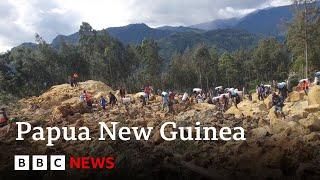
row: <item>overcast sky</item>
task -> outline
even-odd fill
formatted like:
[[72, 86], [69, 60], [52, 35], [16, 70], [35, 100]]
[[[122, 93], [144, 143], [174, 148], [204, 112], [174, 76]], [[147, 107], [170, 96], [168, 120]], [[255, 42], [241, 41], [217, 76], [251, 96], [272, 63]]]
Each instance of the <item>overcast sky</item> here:
[[240, 17], [255, 10], [268, 7], [286, 5], [290, 3], [290, 0], [0, 0], [0, 53], [24, 42], [34, 42], [34, 33], [39, 33], [43, 38], [49, 42], [58, 34], [71, 34], [78, 30], [80, 25], [84, 21], [90, 23], [96, 29], [101, 29], [109, 27], [126, 25], [132, 23], [145, 23], [152, 27], [156, 27], [166, 25], [190, 25], [213, 20], [234, 17]]

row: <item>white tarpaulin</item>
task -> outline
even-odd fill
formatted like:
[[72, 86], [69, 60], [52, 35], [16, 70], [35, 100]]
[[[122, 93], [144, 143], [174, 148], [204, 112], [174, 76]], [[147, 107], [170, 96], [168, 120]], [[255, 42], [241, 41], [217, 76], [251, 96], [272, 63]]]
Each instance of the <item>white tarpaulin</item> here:
[[199, 88], [195, 88], [194, 87], [193, 92], [197, 92], [198, 93], [202, 92], [202, 89]]

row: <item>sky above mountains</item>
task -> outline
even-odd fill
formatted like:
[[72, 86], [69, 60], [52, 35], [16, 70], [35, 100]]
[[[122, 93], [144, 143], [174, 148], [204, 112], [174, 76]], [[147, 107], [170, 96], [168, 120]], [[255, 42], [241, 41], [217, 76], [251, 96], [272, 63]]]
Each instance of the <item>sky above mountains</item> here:
[[82, 21], [88, 22], [96, 29], [101, 29], [116, 26], [123, 26], [132, 23], [145, 23], [152, 27], [167, 25], [175, 26], [180, 25], [187, 26], [217, 19], [222, 19], [234, 17], [240, 17], [259, 9], [286, 5], [290, 4], [290, 0], [0, 0], [0, 52], [3, 52], [11, 48], [24, 42], [33, 42], [35, 33], [39, 33], [45, 39], [50, 42], [57, 34], [70, 34], [77, 31]]

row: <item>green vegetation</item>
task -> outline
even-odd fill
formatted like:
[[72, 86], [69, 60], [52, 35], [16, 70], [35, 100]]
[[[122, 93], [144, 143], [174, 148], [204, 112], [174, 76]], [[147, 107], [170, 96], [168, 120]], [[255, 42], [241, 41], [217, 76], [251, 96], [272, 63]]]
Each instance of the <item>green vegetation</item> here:
[[[287, 79], [289, 75], [294, 75], [295, 79], [304, 78], [306, 47], [309, 65], [308, 76], [312, 75], [314, 71], [320, 69], [320, 45], [320, 29], [318, 7], [313, 1], [306, 5], [307, 11], [298, 3], [294, 20], [290, 23], [285, 43], [279, 42], [275, 37], [261, 38], [259, 42], [257, 36], [243, 31], [229, 29], [204, 32], [187, 31], [172, 34], [158, 41], [152, 40], [144, 40], [136, 45], [125, 45], [113, 37], [106, 31], [96, 31], [87, 23], [81, 24], [79, 32], [79, 42], [75, 44], [64, 42], [62, 38], [58, 49], [44, 41], [40, 36], [36, 35], [37, 45], [33, 46], [27, 45], [19, 46], [4, 54], [0, 55], [0, 84], [1, 94], [18, 97], [36, 95], [56, 84], [66, 83], [72, 73], [77, 72], [80, 76], [80, 80], [94, 79], [102, 81], [115, 88], [122, 86], [126, 87], [129, 91], [137, 91], [147, 84], [153, 85], [155, 89], [166, 89], [185, 90], [195, 87], [207, 89], [221, 85], [239, 88], [243, 87], [252, 88], [260, 82], [268, 83], [273, 80], [281, 81]], [[165, 58], [169, 59], [168, 63]]]

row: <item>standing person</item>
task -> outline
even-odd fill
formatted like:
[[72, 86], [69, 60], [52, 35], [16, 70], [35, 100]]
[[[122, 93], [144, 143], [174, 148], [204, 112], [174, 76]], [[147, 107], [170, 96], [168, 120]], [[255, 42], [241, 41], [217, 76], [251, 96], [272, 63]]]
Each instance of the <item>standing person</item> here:
[[117, 99], [113, 93], [111, 92], [109, 92], [109, 104], [112, 106], [116, 105]]
[[314, 84], [316, 85], [320, 85], [320, 71], [318, 72], [316, 72], [315, 75]]
[[74, 86], [74, 87], [78, 86], [78, 77], [79, 77], [77, 73], [75, 73], [72, 75]]
[[186, 102], [188, 99], [188, 93], [186, 91], [183, 95], [182, 100], [182, 102]]
[[277, 89], [278, 85], [277, 81], [273, 80], [272, 82], [273, 92], [276, 92], [278, 88]]
[[285, 99], [286, 99], [288, 94], [288, 90], [286, 84], [283, 82], [278, 84], [278, 88], [280, 95], [281, 96]]
[[101, 96], [100, 100], [100, 104], [103, 110], [106, 110], [106, 106], [107, 102], [105, 98], [102, 96]]
[[279, 96], [275, 93], [273, 93], [272, 98], [272, 103], [275, 108], [275, 111], [274, 112], [277, 118], [278, 118], [278, 114], [280, 113], [285, 119], [285, 116], [282, 110], [282, 109], [284, 105], [284, 97], [280, 96], [282, 95]]
[[140, 101], [142, 105], [142, 107], [146, 106], [146, 96], [145, 98], [142, 94], [139, 98], [140, 98]]
[[263, 95], [263, 90], [261, 86], [262, 85], [258, 85], [256, 90], [258, 95], [258, 99], [261, 101], [264, 100]]
[[304, 80], [302, 84], [302, 90], [306, 93], [304, 94], [308, 95], [309, 88], [309, 84], [307, 80]]
[[124, 88], [122, 86], [119, 90], [119, 93], [121, 98], [125, 98], [126, 93]]
[[169, 94], [169, 100], [173, 102], [174, 102], [175, 94], [174, 92], [170, 91]]
[[74, 87], [74, 81], [72, 76], [68, 76], [68, 81], [71, 87]]
[[151, 89], [149, 85], [144, 88], [144, 93], [146, 93], [146, 97], [148, 101], [149, 100], [151, 92]]
[[221, 101], [222, 99], [221, 105], [223, 106], [222, 110], [225, 111], [228, 109], [228, 104], [229, 106], [228, 102], [229, 100], [227, 96], [226, 95], [222, 95]]
[[85, 98], [85, 101], [87, 105], [87, 106], [91, 108], [93, 103], [92, 100], [92, 95], [85, 90], [84, 89], [83, 94]]
[[6, 111], [6, 109], [5, 108], [1, 108], [0, 111], [0, 127], [3, 127], [7, 125], [8, 123], [8, 117]]
[[164, 110], [167, 106], [168, 108], [169, 102], [169, 96], [167, 92], [162, 92], [161, 96], [162, 94], [162, 110]]

